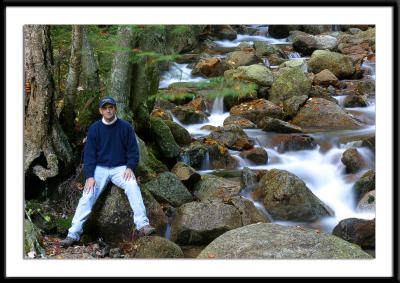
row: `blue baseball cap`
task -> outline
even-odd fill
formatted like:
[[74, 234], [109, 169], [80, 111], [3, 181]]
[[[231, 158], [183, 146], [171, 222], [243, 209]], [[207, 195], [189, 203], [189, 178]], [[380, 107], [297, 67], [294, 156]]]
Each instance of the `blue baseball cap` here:
[[112, 97], [108, 96], [107, 96], [103, 98], [102, 98], [99, 103], [99, 108], [101, 108], [106, 104], [110, 104], [116, 106], [116, 102]]

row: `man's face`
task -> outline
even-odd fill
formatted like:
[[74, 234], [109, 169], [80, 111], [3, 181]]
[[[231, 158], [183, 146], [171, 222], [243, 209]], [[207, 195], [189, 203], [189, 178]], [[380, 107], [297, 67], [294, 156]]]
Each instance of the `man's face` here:
[[107, 122], [109, 122], [113, 120], [115, 116], [116, 110], [115, 106], [111, 104], [105, 104], [103, 107], [99, 108], [100, 113], [104, 118]]

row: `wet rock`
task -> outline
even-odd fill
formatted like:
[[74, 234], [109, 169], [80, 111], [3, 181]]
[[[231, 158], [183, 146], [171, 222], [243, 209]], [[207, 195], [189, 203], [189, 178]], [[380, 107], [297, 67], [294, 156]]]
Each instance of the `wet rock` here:
[[203, 162], [204, 169], [232, 169], [237, 168], [238, 162], [235, 158], [231, 156], [228, 149], [222, 144], [217, 141], [210, 139], [206, 138], [203, 142], [207, 145], [208, 155], [208, 161], [206, 158], [206, 162]]
[[203, 249], [197, 258], [236, 259], [354, 259], [358, 258], [371, 259], [371, 256], [362, 250], [359, 246], [352, 244], [337, 237], [314, 230], [310, 229], [284, 226], [271, 223], [257, 223], [238, 228], [227, 232], [216, 239]]
[[193, 75], [197, 75], [201, 74], [207, 77], [211, 77], [222, 76], [226, 70], [228, 70], [232, 67], [225, 62], [218, 58], [205, 58], [207, 59], [202, 59], [197, 63], [192, 72]]
[[176, 123], [172, 121], [164, 121], [164, 122], [168, 127], [170, 130], [172, 134], [174, 139], [178, 145], [183, 146], [190, 144], [192, 142], [192, 138], [189, 132], [183, 127]]
[[345, 152], [344, 151], [341, 159], [342, 163], [346, 166], [346, 172], [349, 173], [355, 173], [362, 169], [366, 165], [365, 161], [356, 148], [349, 148]]
[[289, 68], [281, 72], [272, 85], [269, 94], [269, 100], [274, 103], [278, 104], [294, 96], [308, 95], [311, 88], [311, 82], [301, 70], [297, 68]]
[[249, 160], [255, 164], [260, 165], [262, 165], [267, 164], [268, 160], [268, 155], [266, 151], [262, 148], [261, 147], [257, 147], [249, 150], [243, 151], [240, 154], [240, 156], [244, 158]]
[[250, 140], [246, 133], [240, 127], [233, 125], [228, 126], [219, 127], [210, 134], [207, 138], [217, 141], [223, 145], [231, 149], [238, 150], [249, 149], [254, 145], [254, 141]]
[[375, 194], [375, 190], [365, 193], [364, 195], [361, 199], [357, 205], [357, 211], [364, 212], [375, 212], [376, 198]]
[[257, 64], [253, 64], [255, 65], [237, 67], [239, 68], [232, 70], [227, 70], [224, 74], [225, 80], [235, 80], [252, 82], [258, 85], [263, 86], [271, 86], [274, 80], [272, 73], [267, 67]]
[[241, 178], [241, 187], [251, 189], [253, 188], [257, 185], [258, 181], [257, 174], [247, 167], [244, 167], [242, 171]]
[[363, 96], [355, 95], [350, 95], [346, 97], [344, 101], [344, 107], [348, 108], [357, 107], [365, 107], [367, 106], [367, 102], [365, 98]]
[[341, 53], [346, 54], [360, 54], [365, 55], [369, 52], [375, 52], [375, 44], [376, 38], [375, 34], [376, 28], [370, 28], [364, 31], [354, 34], [344, 34], [339, 37], [339, 42], [338, 49]]
[[259, 121], [258, 126], [258, 127], [267, 132], [288, 133], [299, 133], [303, 132], [301, 128], [284, 121], [277, 119], [268, 117], [264, 117], [263, 119]]
[[152, 111], [150, 115], [150, 116], [155, 117], [161, 118], [163, 120], [167, 120], [171, 121], [173, 120], [172, 115], [168, 112], [164, 110], [161, 108], [155, 107]]
[[195, 169], [194, 169], [188, 165], [182, 162], [177, 162], [171, 170], [171, 173], [175, 174], [180, 180], [187, 188], [192, 189], [195, 184], [199, 181], [201, 180], [201, 175], [197, 173]]
[[290, 118], [294, 117], [297, 113], [300, 108], [305, 104], [308, 99], [308, 96], [306, 95], [302, 95], [298, 96], [293, 96], [287, 99], [283, 102], [283, 110], [286, 116]]
[[170, 203], [172, 206], [177, 207], [185, 203], [192, 201], [193, 197], [188, 190], [182, 183], [176, 175], [170, 172], [165, 172], [161, 174], [156, 178], [150, 181], [143, 185], [143, 188], [148, 190], [152, 193], [154, 197], [160, 201]]
[[231, 197], [239, 195], [241, 188], [240, 183], [228, 180], [223, 178], [210, 175], [203, 175], [200, 181], [195, 184], [194, 190], [194, 194], [196, 198], [202, 201], [215, 199], [224, 200], [231, 198]]
[[247, 129], [256, 128], [256, 125], [252, 122], [251, 121], [240, 116], [231, 115], [226, 118], [223, 123], [223, 126], [227, 126], [234, 125], [241, 127], [243, 129]]
[[207, 244], [225, 232], [242, 226], [242, 222], [240, 214], [234, 206], [225, 204], [220, 201], [213, 201], [209, 202], [193, 202], [185, 204], [178, 208], [176, 217], [171, 226], [171, 240], [180, 244]]
[[210, 36], [215, 37], [215, 38], [225, 40], [223, 39], [231, 40], [235, 40], [237, 36], [237, 32], [229, 25], [211, 25], [210, 28]]
[[131, 257], [136, 258], [151, 258], [155, 259], [162, 258], [183, 258], [184, 256], [183, 252], [179, 246], [173, 242], [162, 237], [156, 236], [146, 236], [138, 239], [135, 243], [136, 247], [134, 255]]
[[249, 120], [256, 124], [257, 124], [259, 120], [266, 116], [280, 119], [283, 118], [283, 113], [282, 108], [271, 102], [267, 100], [263, 99], [258, 99], [252, 101], [243, 103], [237, 106], [232, 107], [230, 110], [230, 114], [240, 116]]
[[197, 111], [190, 107], [184, 106], [178, 106], [171, 110], [171, 111], [177, 119], [181, 122], [185, 124], [191, 124], [202, 123], [206, 121], [208, 121], [207, 115], [201, 111]]
[[93, 211], [84, 229], [84, 231], [90, 234], [95, 238], [101, 238], [110, 243], [116, 243], [126, 241], [130, 241], [132, 238], [132, 234], [134, 230], [133, 217], [133, 211], [123, 190], [116, 186], [110, 184], [100, 196], [93, 208]]
[[375, 190], [375, 170], [369, 170], [361, 176], [359, 180], [355, 183], [353, 187], [353, 191], [354, 191], [356, 196], [356, 200], [359, 201], [367, 192]]
[[313, 81], [315, 85], [330, 86], [328, 85], [338, 86], [338, 79], [332, 72], [327, 69], [325, 69], [320, 72], [316, 74]]
[[259, 189], [264, 190], [265, 194], [264, 201], [264, 205], [275, 221], [276, 220], [309, 221], [313, 221], [325, 216], [333, 215], [332, 210], [328, 207], [316, 196], [312, 192], [300, 178], [286, 170], [272, 169], [259, 181]]
[[261, 222], [262, 223], [267, 223], [271, 222], [271, 219], [269, 219], [264, 215], [257, 209], [252, 201], [245, 198], [241, 196], [235, 196], [230, 199], [230, 203], [237, 208], [240, 213], [242, 220], [243, 226]]
[[341, 220], [333, 230], [332, 234], [341, 238], [351, 243], [356, 244], [360, 246], [364, 249], [375, 249], [375, 219], [371, 220], [367, 220], [354, 218], [348, 218], [348, 219]]
[[225, 59], [225, 62], [232, 68], [236, 68], [242, 66], [247, 66], [259, 63], [261, 63], [261, 59], [256, 56], [252, 53], [251, 52], [239, 51], [233, 51], [235, 52], [228, 53]]
[[318, 73], [326, 69], [332, 72], [337, 78], [342, 79], [351, 77], [355, 71], [353, 63], [350, 57], [339, 53], [322, 50], [317, 50], [313, 52], [308, 64], [310, 68], [313, 73]]
[[188, 147], [182, 148], [180, 154], [180, 160], [187, 164], [195, 169], [206, 169], [202, 167], [208, 153], [208, 150], [207, 145], [201, 143], [197, 141], [196, 141], [192, 143], [191, 143]]
[[292, 120], [291, 123], [303, 128], [321, 129], [325, 130], [344, 129], [357, 129], [362, 127], [361, 123], [354, 119], [344, 111], [341, 107], [334, 103], [322, 98], [310, 98], [297, 114]]
[[274, 54], [278, 54], [280, 53], [280, 49], [277, 47], [271, 44], [269, 44], [263, 41], [256, 41], [254, 42], [255, 54], [259, 57], [268, 56]]
[[195, 110], [195, 111], [199, 111], [205, 113], [209, 112], [208, 111], [207, 100], [202, 96], [197, 96], [191, 101], [184, 106], [186, 106], [191, 108]]
[[154, 139], [160, 150], [163, 157], [168, 158], [174, 158], [178, 156], [179, 152], [179, 147], [174, 138], [169, 127], [166, 125], [162, 119], [155, 117], [150, 117], [150, 121], [151, 131], [154, 136]]
[[287, 135], [282, 137], [282, 139], [278, 145], [277, 150], [279, 153], [283, 153], [288, 151], [309, 150], [316, 149], [317, 145], [312, 137], [305, 135]]
[[338, 102], [333, 96], [332, 98], [331, 91], [327, 88], [325, 88], [318, 85], [313, 85], [310, 91], [309, 96], [311, 98], [322, 98], [331, 102], [338, 104]]
[[139, 162], [137, 166], [134, 171], [135, 175], [140, 178], [144, 180], [145, 179], [151, 178], [153, 176], [157, 173], [168, 171], [168, 168], [161, 162], [156, 158], [152, 152], [140, 138], [136, 136], [137, 142], [138, 142], [140, 157]]

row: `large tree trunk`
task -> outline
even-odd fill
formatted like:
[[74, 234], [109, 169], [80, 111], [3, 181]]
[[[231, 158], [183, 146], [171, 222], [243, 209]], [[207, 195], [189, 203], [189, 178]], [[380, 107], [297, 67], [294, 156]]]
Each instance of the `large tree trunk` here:
[[118, 117], [126, 120], [132, 123], [132, 112], [129, 108], [129, 101], [131, 89], [131, 85], [132, 63], [130, 59], [132, 52], [131, 50], [133, 45], [133, 34], [132, 30], [130, 26], [120, 26], [118, 30], [118, 45], [119, 51], [115, 52], [112, 66], [111, 75], [111, 80], [109, 86], [108, 94], [114, 98], [117, 102], [118, 112]]
[[94, 52], [92, 47], [89, 41], [88, 34], [87, 26], [83, 26], [82, 33], [82, 43], [81, 66], [81, 74], [79, 81], [83, 89], [84, 90], [98, 93], [100, 90], [100, 83], [98, 65], [95, 59]]
[[[55, 111], [54, 94], [54, 84], [51, 71], [52, 59], [51, 45], [49, 31], [49, 27], [41, 25], [26, 25], [24, 29], [25, 48], [24, 52], [25, 58], [25, 79], [26, 85], [30, 85], [30, 92], [25, 93], [26, 101], [25, 121], [24, 134], [24, 173], [26, 174], [31, 167], [33, 162], [36, 161], [33, 167], [33, 174], [37, 175], [43, 181], [51, 177], [58, 175], [60, 165], [58, 161], [62, 161], [64, 168], [70, 168], [72, 161], [72, 150], [58, 122]], [[40, 164], [41, 161], [39, 157], [43, 154], [48, 164]]]
[[81, 70], [81, 62], [82, 40], [83, 34], [82, 32], [83, 26], [79, 25], [74, 25], [72, 28], [71, 52], [69, 64], [69, 70], [67, 79], [66, 92], [64, 98], [64, 107], [62, 112], [63, 120], [63, 127], [69, 137], [71, 138], [73, 134], [74, 129], [75, 111], [75, 98], [77, 94], [79, 82], [79, 78]]
[[[75, 135], [79, 132], [86, 133], [88, 126], [95, 121], [99, 117], [98, 102], [101, 90], [98, 64], [95, 58], [94, 52], [88, 36], [88, 29], [85, 25], [82, 30], [82, 41], [81, 64], [81, 69], [79, 81], [80, 90], [77, 94], [75, 102], [75, 106], [77, 110], [75, 128]], [[79, 139], [79, 134], [77, 136]]]
[[[131, 97], [131, 108], [133, 112], [135, 129], [140, 137], [149, 138], [150, 121], [149, 114], [153, 110], [148, 108], [147, 101], [149, 97], [156, 94], [158, 90], [160, 75], [159, 63], [155, 62], [149, 57], [145, 56], [140, 58], [138, 62], [133, 65]], [[165, 44], [166, 36], [166, 30], [165, 26], [161, 27], [153, 26], [146, 26], [136, 41], [136, 48], [141, 52], [155, 51], [161, 55], [166, 53], [166, 48]]]

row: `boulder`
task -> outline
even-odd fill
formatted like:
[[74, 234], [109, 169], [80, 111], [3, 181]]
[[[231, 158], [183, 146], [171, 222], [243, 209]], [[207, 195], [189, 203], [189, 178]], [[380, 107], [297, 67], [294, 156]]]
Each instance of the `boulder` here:
[[270, 169], [261, 179], [258, 186], [258, 190], [263, 190], [265, 194], [263, 202], [265, 207], [274, 220], [307, 221], [314, 221], [322, 217], [333, 215], [333, 211], [316, 196], [312, 192], [300, 178], [286, 170]]
[[159, 175], [154, 179], [150, 181], [143, 185], [143, 188], [151, 192], [154, 197], [159, 201], [168, 203], [175, 207], [178, 207], [185, 203], [189, 202], [193, 200], [193, 198], [191, 194], [188, 190], [182, 183], [176, 175], [170, 172], [164, 172]]
[[135, 243], [135, 247], [134, 253], [129, 257], [136, 258], [146, 258], [150, 259], [169, 258], [184, 258], [183, 252], [179, 246], [173, 242], [162, 237], [156, 236], [146, 236], [138, 239]]
[[269, 93], [269, 100], [274, 103], [278, 104], [294, 96], [299, 96], [308, 95], [311, 88], [311, 82], [301, 70], [297, 68], [288, 68], [280, 73], [272, 85], [271, 89]]
[[322, 98], [310, 98], [293, 119], [292, 119], [291, 123], [303, 128], [308, 128], [320, 130], [331, 130], [358, 129], [362, 127], [362, 124], [353, 118], [348, 114], [339, 106], [335, 103]]
[[230, 109], [230, 114], [240, 116], [249, 120], [256, 124], [260, 120], [266, 116], [280, 119], [283, 118], [283, 113], [282, 108], [278, 106], [270, 101], [263, 99], [259, 99], [243, 103], [239, 105], [235, 106]]
[[373, 259], [370, 255], [363, 251], [359, 246], [352, 244], [337, 237], [320, 232], [312, 229], [292, 227], [269, 223], [258, 223], [241, 227], [227, 232], [217, 238], [204, 248], [197, 258], [202, 259], [206, 258], [227, 259]]
[[353, 189], [354, 192], [356, 197], [356, 200], [359, 201], [367, 192], [375, 190], [375, 170], [369, 170], [361, 176], [359, 180], [354, 184]]
[[333, 230], [332, 234], [345, 240], [351, 243], [357, 244], [364, 249], [375, 249], [375, 219], [371, 220], [367, 220], [354, 218], [349, 218], [347, 219], [341, 220]]
[[313, 73], [318, 73], [326, 69], [332, 72], [337, 78], [341, 79], [350, 78], [354, 74], [355, 70], [353, 63], [350, 57], [339, 53], [322, 50], [317, 50], [313, 52], [308, 64], [310, 68]]
[[240, 183], [223, 178], [210, 175], [203, 175], [200, 181], [196, 183], [193, 193], [197, 199], [201, 200], [201, 201], [217, 199], [222, 200], [226, 200], [239, 195], [241, 188]]
[[176, 217], [171, 226], [171, 240], [180, 244], [206, 244], [210, 242], [227, 231], [243, 226], [239, 211], [232, 205], [225, 204], [218, 200], [219, 201], [203, 202], [192, 202], [185, 204], [178, 208]]

